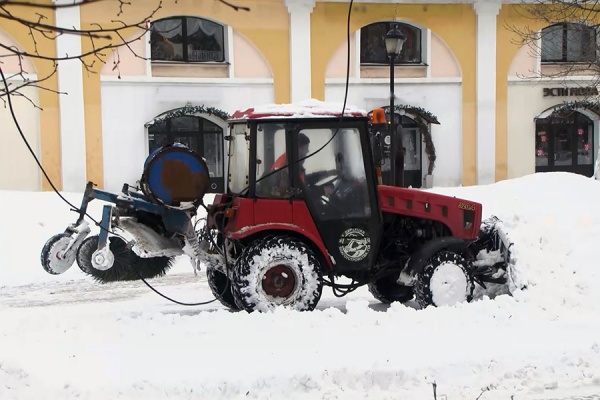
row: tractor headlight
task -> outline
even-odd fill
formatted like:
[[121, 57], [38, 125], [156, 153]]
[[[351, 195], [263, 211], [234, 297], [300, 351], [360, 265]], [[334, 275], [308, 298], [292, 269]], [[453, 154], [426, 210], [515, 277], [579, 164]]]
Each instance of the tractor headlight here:
[[463, 214], [464, 226], [465, 229], [471, 229], [473, 226], [474, 218], [475, 214], [473, 210], [463, 210]]

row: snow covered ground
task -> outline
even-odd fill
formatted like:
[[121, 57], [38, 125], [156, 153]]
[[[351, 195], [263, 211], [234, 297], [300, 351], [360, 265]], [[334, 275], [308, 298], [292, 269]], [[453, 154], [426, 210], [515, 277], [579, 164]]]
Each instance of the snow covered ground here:
[[[516, 279], [528, 289], [493, 299], [479, 297], [473, 303], [450, 307], [419, 309], [414, 303], [381, 305], [364, 289], [339, 299], [326, 290], [317, 310], [306, 314], [282, 310], [266, 314], [230, 313], [217, 303], [198, 307], [186, 307], [167, 302], [138, 282], [100, 285], [85, 277], [76, 265], [60, 277], [44, 273], [39, 260], [40, 249], [50, 236], [61, 231], [77, 216], [53, 193], [0, 192], [0, 205], [4, 213], [0, 234], [0, 399], [434, 399], [434, 386], [437, 399], [549, 399], [600, 398], [600, 262], [597, 256], [600, 243], [600, 182], [568, 173], [538, 174], [487, 186], [459, 188], [437, 188], [433, 191], [483, 202], [485, 216], [496, 215], [503, 220], [516, 244]], [[151, 281], [162, 292], [186, 303], [211, 299], [203, 273], [195, 277], [188, 261], [182, 257], [166, 277]], [[100, 216], [100, 202], [91, 208], [92, 215]], [[77, 205], [81, 194], [67, 194]]]

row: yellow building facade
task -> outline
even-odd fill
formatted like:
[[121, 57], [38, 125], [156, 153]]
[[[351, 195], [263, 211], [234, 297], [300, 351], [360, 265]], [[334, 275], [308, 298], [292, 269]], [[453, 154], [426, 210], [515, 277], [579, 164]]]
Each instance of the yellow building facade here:
[[[582, 99], [576, 90], [560, 96], [554, 81], [533, 78], [554, 65], [531, 53], [514, 29], [532, 27], [532, 21], [524, 17], [520, 5], [491, 1], [440, 4], [355, 1], [347, 27], [349, 1], [251, 0], [242, 2], [251, 11], [238, 11], [218, 1], [165, 1], [159, 9], [153, 0], [139, 0], [122, 8], [102, 2], [55, 9], [35, 8], [15, 10], [24, 16], [43, 12], [48, 23], [86, 28], [117, 26], [117, 19], [131, 24], [143, 21], [151, 30], [132, 28], [120, 32], [123, 38], [131, 43], [114, 51], [108, 49], [100, 59], [91, 55], [80, 60], [61, 61], [55, 74], [52, 62], [34, 57], [24, 58], [21, 65], [16, 57], [4, 57], [1, 66], [11, 85], [20, 85], [25, 79], [48, 77], [40, 86], [23, 89], [31, 101], [13, 95], [15, 111], [24, 132], [55, 186], [66, 191], [81, 191], [88, 179], [109, 190], [118, 190], [123, 182], [134, 183], [140, 176], [143, 163], [160, 133], [153, 131], [154, 121], [181, 109], [206, 121], [204, 128], [181, 127], [180, 134], [193, 141], [192, 130], [211, 132], [227, 127], [225, 119], [216, 110], [229, 113], [258, 104], [297, 102], [308, 98], [343, 103], [347, 71], [349, 75], [348, 103], [368, 110], [389, 104], [389, 65], [371, 50], [382, 48], [383, 38], [377, 44], [378, 31], [397, 23], [410, 34], [404, 52], [409, 53], [395, 69], [396, 104], [408, 105], [436, 116], [440, 123], [429, 125], [438, 156], [433, 174], [433, 184], [443, 186], [485, 184], [544, 170], [544, 156], [557, 158], [562, 133], [553, 134], [540, 121], [565, 100]], [[50, 188], [24, 146], [6, 108], [0, 111], [2, 134], [0, 141], [0, 190], [46, 190]], [[33, 42], [27, 29], [17, 23], [0, 20], [0, 44], [34, 54], [36, 44], [52, 57], [92, 52], [90, 39], [64, 36]], [[570, 151], [577, 157], [577, 143], [587, 145], [593, 165], [598, 144], [598, 118], [588, 110], [579, 110], [588, 120], [575, 121]], [[416, 187], [426, 178], [428, 162], [418, 129], [409, 124], [416, 116], [404, 115], [408, 152], [413, 158]], [[588, 85], [594, 78], [582, 74], [566, 84]], [[95, 47], [106, 45], [107, 39], [96, 39]], [[550, 142], [551, 156], [541, 148]], [[586, 122], [584, 135], [576, 124]], [[112, 44], [121, 40], [113, 34]]]

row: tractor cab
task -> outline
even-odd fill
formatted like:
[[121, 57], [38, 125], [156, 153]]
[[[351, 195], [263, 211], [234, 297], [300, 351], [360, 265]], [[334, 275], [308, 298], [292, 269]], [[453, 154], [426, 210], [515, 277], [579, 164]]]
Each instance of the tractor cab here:
[[236, 216], [230, 219], [224, 233], [231, 238], [239, 240], [265, 232], [272, 232], [276, 224], [279, 230], [304, 236], [308, 232], [315, 246], [323, 248], [330, 258], [324, 261], [339, 270], [367, 269], [375, 261], [377, 244], [381, 233], [381, 215], [378, 203], [376, 174], [372, 161], [367, 115], [363, 111], [347, 108], [340, 119], [341, 108], [314, 101], [304, 105], [255, 108], [236, 112], [232, 117], [228, 136], [229, 176], [227, 197], [233, 198]]

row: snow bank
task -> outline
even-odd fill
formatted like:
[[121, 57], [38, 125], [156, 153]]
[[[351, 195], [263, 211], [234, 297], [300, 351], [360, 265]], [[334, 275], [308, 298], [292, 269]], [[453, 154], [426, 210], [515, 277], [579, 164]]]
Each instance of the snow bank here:
[[435, 192], [463, 197], [480, 202], [484, 205], [484, 218], [494, 214], [501, 219], [515, 244], [513, 254], [517, 261], [515, 280], [521, 285], [526, 286], [526, 290], [514, 293], [515, 298], [550, 315], [572, 314], [573, 308], [579, 313], [600, 314], [600, 263], [597, 256], [600, 243], [600, 208], [596, 205], [600, 195], [600, 182], [583, 176], [566, 173], [548, 173], [531, 175], [484, 186], [453, 188], [434, 188]]
[[[546, 399], [600, 393], [600, 281], [596, 247], [600, 242], [600, 209], [594, 205], [600, 196], [600, 182], [575, 175], [557, 173], [528, 176], [487, 186], [431, 189], [437, 192], [463, 197], [484, 203], [484, 214], [500, 216], [515, 242], [516, 279], [527, 287], [511, 296], [477, 299], [474, 303], [417, 310], [414, 304], [381, 305], [363, 288], [339, 300], [326, 287], [316, 311], [301, 313], [283, 309], [268, 313], [230, 313], [217, 303], [190, 309], [167, 302], [136, 281], [102, 286], [84, 277], [76, 266], [60, 277], [46, 274], [39, 263], [39, 252], [47, 238], [61, 231], [77, 217], [52, 193], [0, 192], [0, 204], [6, 215], [0, 230], [0, 399], [80, 398], [175, 399], [280, 399], [433, 399], [433, 383], [437, 384], [437, 399]], [[212, 298], [203, 276], [195, 277], [185, 257], [174, 272], [153, 282], [160, 290], [177, 299], [190, 302]], [[94, 201], [89, 213], [99, 218], [102, 203]], [[78, 205], [81, 194], [67, 194]]]
[[[566, 173], [537, 174], [484, 186], [431, 189], [436, 192], [465, 198], [480, 202], [484, 205], [484, 218], [494, 214], [503, 221], [515, 244], [513, 255], [518, 262], [513, 275], [520, 286], [526, 286], [526, 290], [515, 292], [514, 296], [517, 301], [557, 317], [575, 308], [581, 313], [600, 313], [600, 265], [596, 250], [600, 243], [600, 208], [594, 205], [600, 197], [600, 181]], [[53, 193], [0, 191], [0, 206], [8, 211], [0, 232], [0, 250], [3, 255], [0, 270], [0, 286], [82, 279], [86, 279], [76, 266], [61, 276], [48, 275], [40, 266], [39, 253], [46, 239], [62, 230], [78, 216]], [[90, 205], [89, 213], [99, 220], [103, 203], [95, 199]], [[186, 257], [180, 257], [173, 271], [192, 271]], [[66, 193], [65, 197], [75, 205], [80, 205], [81, 193]]]

